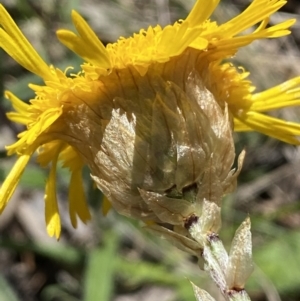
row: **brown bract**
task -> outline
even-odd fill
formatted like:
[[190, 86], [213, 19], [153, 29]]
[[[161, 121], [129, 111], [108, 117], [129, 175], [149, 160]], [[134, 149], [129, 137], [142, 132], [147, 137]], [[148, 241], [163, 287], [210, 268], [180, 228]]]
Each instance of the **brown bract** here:
[[142, 76], [133, 68], [119, 70], [97, 82], [97, 95], [101, 95], [101, 100], [90, 102], [74, 92], [79, 106], [65, 107], [62, 117], [57, 121], [64, 130], [64, 140], [80, 153], [91, 170], [92, 177], [98, 187], [107, 197], [118, 212], [124, 215], [159, 224], [169, 224], [170, 230], [175, 226], [184, 232], [184, 223], [193, 213], [200, 217], [204, 200], [215, 203], [219, 208], [223, 196], [234, 189], [238, 172], [232, 169], [235, 153], [232, 135], [232, 121], [225, 105], [222, 109], [206, 87], [189, 54], [186, 55], [173, 59], [162, 68], [158, 65], [149, 69], [146, 75]]

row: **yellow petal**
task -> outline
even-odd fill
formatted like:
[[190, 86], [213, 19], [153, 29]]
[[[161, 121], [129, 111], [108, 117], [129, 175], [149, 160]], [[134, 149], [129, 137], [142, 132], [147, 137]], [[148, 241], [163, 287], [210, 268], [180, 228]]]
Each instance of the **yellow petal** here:
[[51, 80], [55, 79], [51, 73], [49, 67], [44, 61], [38, 54], [19, 29], [13, 20], [2, 5], [0, 3], [0, 24], [3, 28], [0, 28], [0, 47], [4, 49], [9, 55], [21, 65], [28, 70], [33, 73], [39, 76], [45, 80]]
[[110, 59], [105, 47], [90, 27], [86, 22], [77, 12], [73, 10], [72, 15], [73, 22], [79, 34], [79, 35], [67, 30], [57, 30], [57, 36], [61, 43], [73, 51], [81, 57], [86, 61], [97, 66], [101, 67], [105, 69], [110, 69], [111, 67]]
[[58, 239], [59, 239], [61, 231], [61, 225], [58, 207], [56, 195], [56, 175], [57, 155], [56, 158], [53, 160], [49, 176], [46, 183], [45, 196], [45, 216], [47, 231], [49, 235], [49, 236], [53, 237], [54, 236]]
[[285, 0], [278, 0], [280, 1], [274, 0], [261, 0], [259, 1], [253, 1], [247, 8], [247, 9], [240, 14], [223, 25], [219, 26], [219, 31], [224, 35], [232, 37], [239, 33], [264, 20], [274, 13], [279, 10], [279, 8], [283, 6], [286, 2]]
[[290, 122], [273, 117], [263, 114], [251, 111], [246, 113], [240, 121], [250, 128], [254, 130], [262, 133], [269, 136], [290, 144], [299, 145], [300, 143], [299, 139], [295, 138], [300, 136], [300, 124], [298, 123]]
[[5, 91], [5, 97], [10, 100], [13, 106], [13, 107], [18, 113], [26, 115], [28, 112], [28, 108], [31, 106], [25, 103], [25, 102], [21, 100], [12, 93], [9, 91]]
[[14, 192], [17, 185], [26, 166], [31, 156], [31, 154], [27, 154], [19, 157], [17, 161], [14, 165], [8, 176], [6, 178], [0, 189], [0, 213], [3, 213], [2, 212], [6, 206], [6, 205]]
[[82, 177], [81, 173], [81, 169], [73, 172], [72, 171], [71, 178], [69, 188], [69, 213], [72, 225], [75, 229], [77, 226], [77, 221], [76, 216], [78, 215], [82, 222], [86, 223], [86, 221], [90, 220], [91, 216], [89, 210], [87, 206], [87, 201], [85, 197], [85, 193], [84, 190]]
[[112, 207], [111, 203], [110, 202], [107, 198], [106, 196], [103, 197], [102, 206], [102, 212], [105, 217], [109, 211]]
[[[201, 28], [191, 28], [190, 24], [186, 21], [176, 27], [175, 26], [168, 26], [164, 28], [162, 33], [161, 40], [158, 45], [158, 51], [164, 53], [169, 57], [180, 55], [190, 44], [197, 39], [197, 45], [199, 50], [205, 49], [208, 45], [208, 41], [203, 38], [199, 38], [200, 34], [202, 30]], [[199, 48], [201, 45], [202, 49]]]
[[287, 107], [294, 106], [300, 106], [300, 90], [299, 86], [300, 82], [300, 77], [297, 77], [290, 80], [279, 85], [262, 92], [252, 95], [252, 99], [253, 103], [251, 106], [251, 110], [255, 111], [260, 112]]
[[253, 129], [240, 121], [239, 119], [234, 118], [234, 131], [238, 132], [253, 131]]
[[186, 19], [189, 23], [191, 27], [195, 27], [198, 26], [211, 16], [212, 13], [220, 2], [220, 0], [208, 0], [210, 1], [204, 0], [198, 0], [195, 4], [191, 11]]
[[24, 133], [17, 142], [5, 148], [8, 150], [8, 154], [11, 155], [12, 153], [17, 152], [21, 150], [25, 147], [32, 145], [37, 142], [37, 138], [47, 129], [55, 122], [62, 113], [62, 108], [58, 108], [54, 107], [49, 109], [41, 114], [36, 122], [30, 129], [25, 132]]
[[25, 116], [21, 114], [14, 112], [8, 112], [10, 113], [6, 113], [6, 114], [8, 118], [9, 119], [14, 122], [26, 125], [27, 124], [32, 120], [27, 116], [25, 114]]
[[5, 97], [11, 101], [13, 108], [18, 112], [11, 112], [6, 114], [9, 119], [17, 123], [23, 124], [27, 125], [31, 120], [31, 119], [28, 112], [30, 105], [21, 100], [12, 93], [9, 91], [5, 91]]
[[38, 153], [37, 162], [43, 167], [44, 167], [48, 166], [53, 159], [54, 155], [55, 157], [58, 150], [63, 148], [62, 142], [58, 140], [54, 141], [52, 141], [43, 145], [43, 146], [38, 149]]

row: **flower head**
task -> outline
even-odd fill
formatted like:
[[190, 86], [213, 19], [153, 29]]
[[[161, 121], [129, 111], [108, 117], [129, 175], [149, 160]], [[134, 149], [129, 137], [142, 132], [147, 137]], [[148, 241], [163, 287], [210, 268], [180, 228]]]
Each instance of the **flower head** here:
[[[294, 144], [299, 144], [300, 125], [274, 118], [263, 113], [269, 110], [299, 105], [299, 77], [261, 93], [253, 94], [254, 88], [247, 78], [248, 73], [222, 61], [233, 56], [239, 48], [245, 46], [258, 39], [280, 37], [288, 34], [294, 19], [267, 28], [269, 17], [286, 3], [282, 0], [254, 0], [243, 13], [222, 25], [208, 19], [220, 1], [197, 0], [188, 17], [163, 28], [158, 25], [141, 30], [129, 38], [121, 38], [115, 43], [104, 46], [82, 17], [73, 10], [72, 17], [77, 33], [60, 29], [56, 34], [62, 43], [84, 59], [81, 72], [68, 77], [62, 71], [45, 63], [22, 34], [5, 9], [0, 4], [0, 46], [21, 65], [44, 80], [44, 86], [30, 85], [36, 96], [27, 105], [9, 91], [5, 93], [16, 111], [7, 115], [10, 119], [26, 126], [26, 130], [18, 135], [19, 141], [7, 147], [8, 155], [17, 154], [18, 160], [0, 189], [0, 211], [4, 209], [16, 187], [23, 171], [32, 155], [37, 152], [40, 166], [51, 166], [45, 194], [45, 213], [48, 234], [59, 237], [61, 225], [56, 195], [56, 167], [59, 160], [70, 172], [69, 203], [71, 223], [76, 227], [77, 215], [84, 223], [91, 217], [85, 201], [81, 173], [82, 167], [88, 164], [94, 180], [119, 212], [146, 220], [164, 221], [152, 203], [153, 193], [162, 197], [164, 202], [169, 198], [184, 198], [188, 202], [195, 202], [194, 193], [199, 192], [198, 198], [205, 198], [218, 203], [223, 194], [229, 192], [234, 186], [235, 177], [230, 169], [234, 158], [234, 151], [231, 133], [233, 120], [234, 130], [242, 131], [256, 130], [286, 142]], [[248, 34], [243, 32], [258, 23], [258, 28]], [[200, 187], [204, 188], [200, 194]]]

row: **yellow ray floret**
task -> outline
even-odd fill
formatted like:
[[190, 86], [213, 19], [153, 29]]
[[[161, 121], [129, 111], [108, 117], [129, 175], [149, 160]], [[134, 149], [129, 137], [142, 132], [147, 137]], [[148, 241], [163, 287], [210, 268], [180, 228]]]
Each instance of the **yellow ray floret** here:
[[234, 113], [235, 121], [235, 131], [244, 131], [255, 130], [263, 133], [267, 135], [291, 144], [299, 144], [299, 140], [298, 138], [300, 130], [300, 125], [299, 123], [282, 120], [263, 114], [266, 111], [300, 105], [300, 77], [297, 77], [280, 85], [274, 87], [263, 92], [251, 95], [249, 103], [249, 108], [246, 110], [242, 110], [241, 107]]
[[[14, 191], [31, 156], [37, 151], [39, 164], [44, 167], [50, 166], [50, 173], [46, 183], [45, 200], [45, 218], [49, 235], [59, 238], [61, 230], [61, 224], [56, 193], [56, 174], [58, 161], [71, 172], [69, 191], [69, 214], [73, 226], [77, 227], [77, 217], [85, 222], [91, 218], [85, 197], [84, 188], [81, 172], [85, 164], [97, 170], [97, 161], [91, 163], [90, 159], [96, 151], [87, 143], [82, 151], [81, 135], [96, 140], [98, 147], [101, 148], [101, 133], [95, 133], [85, 125], [86, 118], [91, 118], [95, 125], [104, 130], [111, 116], [110, 107], [121, 99], [133, 101], [134, 89], [140, 90], [135, 85], [139, 81], [155, 75], [169, 83], [175, 84], [186, 92], [185, 80], [184, 76], [197, 72], [201, 78], [203, 86], [214, 96], [222, 108], [228, 107], [236, 131], [248, 131], [255, 130], [289, 143], [299, 144], [300, 127], [298, 123], [281, 120], [267, 115], [267, 111], [300, 105], [300, 76], [268, 90], [254, 94], [255, 87], [247, 78], [249, 74], [242, 68], [237, 68], [229, 63], [224, 63], [224, 59], [229, 60], [240, 48], [258, 39], [280, 37], [290, 33], [289, 28], [296, 20], [289, 20], [268, 27], [269, 17], [281, 8], [286, 2], [282, 0], [254, 0], [244, 12], [224, 24], [219, 25], [209, 19], [220, 0], [197, 0], [191, 12], [187, 17], [163, 28], [159, 25], [142, 29], [128, 38], [120, 37], [117, 42], [104, 46], [84, 19], [76, 12], [72, 11], [72, 19], [77, 32], [62, 29], [57, 32], [58, 39], [83, 59], [82, 71], [67, 78], [66, 73], [46, 63], [27, 40], [2, 5], [0, 5], [0, 46], [21, 65], [44, 80], [44, 85], [30, 85], [36, 96], [27, 105], [9, 91], [4, 94], [10, 100], [15, 111], [7, 114], [11, 120], [26, 126], [26, 130], [19, 134], [17, 142], [7, 147], [9, 155], [16, 154], [20, 157], [0, 188], [0, 211], [2, 212]], [[149, 83], [149, 91], [157, 88]], [[73, 137], [65, 128], [71, 129]], [[187, 69], [190, 73], [184, 74]]]
[[0, 214], [4, 210], [8, 202], [15, 190], [18, 184], [22, 174], [31, 156], [31, 154], [28, 154], [20, 156], [7, 177], [1, 187], [0, 192]]
[[70, 48], [87, 62], [88, 62], [94, 65], [99, 65], [105, 70], [110, 70], [111, 66], [110, 59], [106, 49], [102, 43], [97, 37], [96, 35], [86, 22], [76, 11], [72, 11], [72, 19], [75, 26], [77, 30], [79, 35], [77, 35], [70, 31], [64, 30], [59, 30], [57, 34], [60, 41], [66, 46]]
[[58, 144], [54, 150], [53, 149], [54, 158], [53, 158], [49, 176], [46, 183], [45, 192], [45, 218], [47, 227], [47, 231], [50, 236], [55, 236], [59, 238], [61, 230], [61, 224], [58, 206], [56, 195], [56, 167], [58, 158], [62, 145]]
[[52, 80], [53, 78], [48, 66], [41, 58], [34, 49], [21, 32], [5, 9], [1, 4], [0, 6], [1, 27], [0, 30], [0, 47], [4, 49], [7, 53], [21, 65], [33, 73], [39, 76], [45, 80]]

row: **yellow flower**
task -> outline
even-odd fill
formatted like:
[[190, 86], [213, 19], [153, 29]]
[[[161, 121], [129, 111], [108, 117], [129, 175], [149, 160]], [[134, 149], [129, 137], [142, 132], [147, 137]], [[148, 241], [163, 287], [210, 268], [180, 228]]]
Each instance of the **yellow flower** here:
[[[105, 154], [107, 160], [111, 157], [130, 166], [134, 160], [140, 160], [141, 168], [133, 181], [136, 194], [148, 167], [143, 164], [144, 157], [117, 157], [120, 140], [126, 143], [127, 131], [121, 131], [124, 127], [122, 116], [126, 113], [126, 119], [139, 116], [141, 120], [135, 119], [137, 126], [141, 121], [139, 151], [144, 151], [143, 140], [149, 139], [149, 127], [145, 126], [155, 103], [157, 109], [167, 111], [169, 97], [174, 96], [189, 99], [198, 91], [199, 103], [207, 116], [207, 107], [212, 106], [209, 101], [204, 101], [208, 92], [212, 95], [206, 99], [215, 99], [226, 116], [227, 106], [236, 131], [244, 131], [255, 130], [289, 143], [299, 144], [300, 125], [268, 116], [264, 112], [289, 106], [299, 105], [299, 77], [261, 93], [253, 94], [254, 88], [247, 78], [248, 73], [243, 70], [223, 61], [233, 56], [239, 48], [245, 46], [258, 39], [267, 38], [275, 38], [289, 34], [289, 28], [295, 20], [289, 20], [267, 28], [268, 18], [286, 3], [282, 0], [254, 0], [243, 13], [224, 24], [220, 25], [208, 19], [218, 4], [218, 0], [198, 0], [187, 18], [162, 28], [158, 25], [141, 30], [128, 39], [121, 38], [115, 43], [104, 46], [78, 12], [72, 11], [72, 17], [77, 33], [66, 30], [59, 30], [56, 34], [62, 43], [83, 58], [82, 71], [70, 77], [60, 70], [45, 63], [22, 34], [3, 6], [0, 4], [0, 46], [21, 65], [44, 80], [44, 86], [29, 85], [36, 95], [27, 105], [10, 92], [6, 92], [6, 97], [11, 101], [16, 112], [8, 113], [10, 120], [26, 125], [26, 130], [19, 134], [17, 142], [7, 147], [8, 155], [17, 154], [18, 160], [0, 189], [0, 208], [2, 212], [15, 189], [22, 173], [32, 155], [37, 151], [40, 166], [52, 165], [46, 185], [45, 202], [45, 212], [48, 235], [60, 237], [61, 225], [56, 195], [56, 168], [58, 161], [62, 162], [63, 167], [68, 168], [71, 174], [69, 189], [69, 207], [72, 224], [76, 227], [77, 215], [84, 223], [91, 217], [85, 200], [81, 172], [84, 165], [88, 165], [98, 185], [110, 198], [108, 186], [117, 183], [109, 183], [111, 174], [117, 179], [119, 175], [113, 163], [104, 166], [102, 161]], [[126, 211], [126, 202], [134, 199], [133, 194], [123, 195], [123, 202], [113, 203], [122, 213], [135, 216], [135, 209], [147, 211], [147, 206], [141, 209], [138, 202]], [[118, 136], [119, 141], [114, 145], [116, 152], [106, 148], [105, 142]], [[178, 180], [183, 186], [193, 184], [194, 178]], [[162, 185], [163, 179], [154, 184], [164, 190], [167, 186]], [[244, 31], [258, 24], [257, 28], [250, 34]], [[219, 138], [216, 127], [211, 133]], [[194, 120], [196, 133], [198, 121]], [[117, 123], [109, 123], [113, 118]], [[225, 177], [220, 170], [220, 178]], [[105, 132], [108, 127], [110, 136]]]

